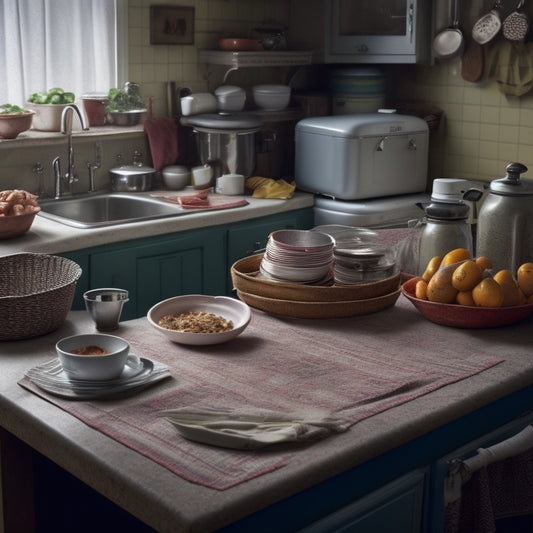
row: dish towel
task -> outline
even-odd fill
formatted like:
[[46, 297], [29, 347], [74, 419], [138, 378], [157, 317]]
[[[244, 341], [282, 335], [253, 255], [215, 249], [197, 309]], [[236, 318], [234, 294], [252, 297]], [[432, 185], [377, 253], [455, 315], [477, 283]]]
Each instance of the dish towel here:
[[177, 124], [175, 120], [167, 117], [160, 117], [152, 119], [147, 119], [144, 123], [144, 129], [147, 135], [151, 153], [153, 167], [159, 171], [165, 167], [176, 163], [179, 154]]
[[478, 449], [476, 455], [464, 461], [458, 460], [452, 462], [452, 471], [445, 480], [445, 533], [491, 533], [497, 531], [496, 521], [500, 519], [520, 516], [533, 513], [533, 426], [528, 426], [513, 437], [491, 447]]
[[282, 442], [300, 442], [323, 438], [331, 434], [346, 431], [352, 423], [347, 420], [337, 418], [323, 412], [283, 413], [264, 411], [249, 413], [230, 411], [211, 411], [188, 409], [172, 409], [161, 412], [166, 419], [175, 426], [177, 430], [184, 438], [202, 443], [226, 448], [243, 449], [255, 449]]

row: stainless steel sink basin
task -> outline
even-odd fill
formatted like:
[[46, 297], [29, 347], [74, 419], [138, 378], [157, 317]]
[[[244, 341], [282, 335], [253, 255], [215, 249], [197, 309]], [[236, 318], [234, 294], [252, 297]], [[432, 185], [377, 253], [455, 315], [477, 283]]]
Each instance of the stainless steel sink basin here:
[[108, 193], [102, 194], [64, 199], [45, 201], [40, 202], [41, 209], [39, 215], [73, 227], [82, 228], [92, 228], [167, 217], [176, 216], [184, 213], [179, 206], [146, 196], [137, 196], [133, 194]]

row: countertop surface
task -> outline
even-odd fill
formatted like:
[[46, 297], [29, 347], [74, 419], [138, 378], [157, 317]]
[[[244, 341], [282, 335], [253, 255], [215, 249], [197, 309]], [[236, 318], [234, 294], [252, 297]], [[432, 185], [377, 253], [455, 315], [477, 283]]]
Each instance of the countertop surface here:
[[[339, 337], [339, 345], [329, 346], [331, 364], [335, 364], [335, 353], [356, 359], [366, 353], [366, 364], [385, 365], [388, 357], [407, 366], [416, 358], [425, 375], [435, 370], [440, 359], [453, 368], [453, 362], [468, 359], [474, 366], [478, 360], [481, 369], [469, 377], [442, 384], [437, 388], [363, 418], [347, 430], [293, 451], [291, 460], [284, 466], [223, 490], [218, 490], [188, 481], [84, 423], [67, 412], [22, 387], [17, 383], [28, 369], [53, 358], [56, 340], [74, 333], [92, 331], [94, 327], [85, 311], [71, 312], [61, 328], [41, 338], [1, 343], [0, 418], [3, 427], [159, 531], [180, 532], [190, 531], [205, 532], [214, 530], [304, 490], [485, 406], [533, 383], [532, 317], [509, 327], [475, 330], [447, 328], [429, 322], [419, 314], [403, 295], [393, 307], [374, 314], [350, 318], [321, 320], [281, 319], [254, 310], [251, 325], [234, 343], [240, 356], [261, 357], [273, 341], [272, 332], [278, 330], [283, 333], [276, 341], [287, 345], [287, 363], [278, 370], [287, 381], [301, 361], [296, 344], [291, 338], [290, 331], [300, 338], [320, 339], [320, 334]], [[209, 367], [208, 359], [217, 356], [207, 347], [192, 351], [169, 342], [167, 348], [177, 355], [176, 365], [183, 364], [184, 379], [189, 365]], [[134, 340], [139, 325], [145, 324], [146, 317], [121, 323], [117, 334]], [[212, 371], [196, 382], [198, 386], [224, 384], [224, 376]], [[344, 370], [347, 386], [361, 378], [355, 365]], [[133, 405], [143, 399], [141, 394], [125, 400]], [[312, 361], [306, 360], [309, 371], [314, 371]], [[220, 352], [218, 357], [229, 357], [229, 352]], [[180, 375], [176, 375], [176, 386], [180, 386]]]
[[[101, 245], [176, 232], [182, 232], [217, 225], [227, 224], [313, 206], [314, 195], [297, 191], [289, 200], [275, 199], [259, 199], [248, 196], [243, 197], [248, 201], [248, 205], [228, 209], [210, 210], [182, 210], [176, 205], [177, 216], [97, 228], [75, 228], [37, 215], [28, 233], [17, 238], [0, 241], [0, 256], [21, 252], [46, 253], [62, 253]], [[173, 191], [164, 190], [145, 193], [131, 193], [137, 195], [159, 195], [174, 196]], [[190, 190], [191, 195], [196, 191]]]

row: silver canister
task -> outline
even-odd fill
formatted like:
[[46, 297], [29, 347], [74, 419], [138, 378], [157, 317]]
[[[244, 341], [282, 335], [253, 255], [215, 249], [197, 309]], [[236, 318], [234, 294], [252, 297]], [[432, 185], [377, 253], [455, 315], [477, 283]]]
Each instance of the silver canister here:
[[127, 290], [116, 288], [100, 288], [87, 291], [83, 295], [86, 307], [95, 322], [97, 329], [103, 331], [111, 331], [118, 328], [121, 313], [124, 304], [129, 301], [129, 294]]
[[117, 192], [143, 192], [151, 189], [156, 176], [156, 170], [152, 167], [132, 165], [127, 165], [115, 168], [114, 168], [109, 171], [111, 182], [112, 191]]

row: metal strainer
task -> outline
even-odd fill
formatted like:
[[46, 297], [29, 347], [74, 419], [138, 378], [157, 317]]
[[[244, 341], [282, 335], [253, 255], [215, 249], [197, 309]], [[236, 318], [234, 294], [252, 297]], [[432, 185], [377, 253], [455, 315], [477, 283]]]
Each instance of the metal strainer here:
[[520, 0], [516, 8], [517, 9], [507, 16], [502, 25], [502, 32], [505, 38], [511, 41], [519, 42], [524, 40], [529, 30], [529, 23], [528, 18], [524, 10], [525, 0]]

